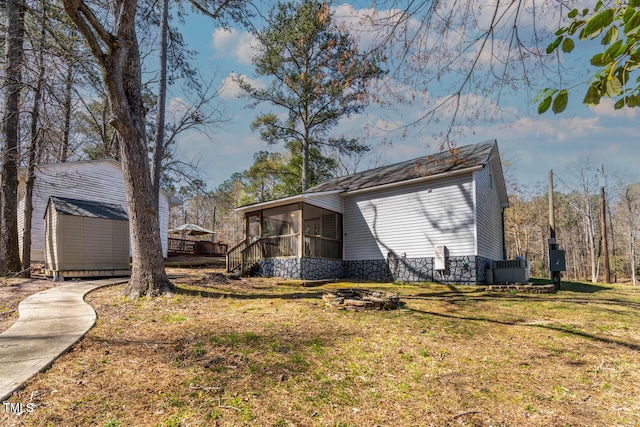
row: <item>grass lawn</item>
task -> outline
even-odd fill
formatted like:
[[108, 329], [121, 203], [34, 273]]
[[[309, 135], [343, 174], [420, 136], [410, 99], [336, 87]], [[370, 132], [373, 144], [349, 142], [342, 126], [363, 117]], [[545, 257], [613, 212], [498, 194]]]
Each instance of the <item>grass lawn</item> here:
[[[35, 411], [18, 416], [0, 414], [0, 425], [105, 426], [210, 426], [214, 425], [307, 426], [615, 426], [640, 426], [640, 289], [629, 286], [563, 283], [563, 290], [555, 294], [486, 293], [476, 288], [425, 284], [336, 283], [310, 288], [264, 279], [246, 279], [219, 284], [200, 280], [206, 270], [175, 280], [182, 291], [170, 297], [130, 301], [121, 297], [122, 285], [95, 291], [85, 298], [98, 312], [97, 325], [70, 351], [11, 398], [10, 402], [35, 403]], [[399, 293], [406, 307], [395, 311], [340, 311], [326, 307], [320, 298], [324, 291], [338, 287], [390, 290]]]

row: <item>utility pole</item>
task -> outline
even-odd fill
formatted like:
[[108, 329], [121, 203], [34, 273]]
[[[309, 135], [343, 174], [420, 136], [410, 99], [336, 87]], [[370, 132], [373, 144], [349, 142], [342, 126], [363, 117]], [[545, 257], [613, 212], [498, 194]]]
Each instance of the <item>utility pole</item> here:
[[549, 214], [549, 223], [550, 239], [556, 239], [555, 226], [554, 203], [553, 186], [553, 171], [549, 169], [549, 192], [548, 196]]
[[606, 210], [605, 187], [605, 181], [604, 164], [601, 168], [602, 177], [602, 181], [600, 189], [600, 198], [601, 220], [601, 235], [603, 254], [603, 259], [605, 278], [605, 283], [611, 283], [611, 277], [608, 247], [607, 229], [606, 222]]
[[559, 248], [559, 245], [556, 241], [555, 216], [554, 211], [553, 182], [553, 172], [551, 169], [549, 172], [549, 227], [550, 237], [548, 241], [548, 255], [550, 276], [556, 290], [560, 290], [561, 276], [561, 271], [565, 271], [565, 252]]

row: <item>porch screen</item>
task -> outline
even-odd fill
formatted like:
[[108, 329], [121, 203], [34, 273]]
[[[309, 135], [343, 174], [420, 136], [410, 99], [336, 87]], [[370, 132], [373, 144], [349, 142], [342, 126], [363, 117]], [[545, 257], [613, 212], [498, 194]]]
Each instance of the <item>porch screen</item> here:
[[295, 234], [299, 233], [298, 220], [298, 205], [296, 204], [263, 210], [263, 219], [262, 224], [263, 232], [263, 236], [279, 236]]

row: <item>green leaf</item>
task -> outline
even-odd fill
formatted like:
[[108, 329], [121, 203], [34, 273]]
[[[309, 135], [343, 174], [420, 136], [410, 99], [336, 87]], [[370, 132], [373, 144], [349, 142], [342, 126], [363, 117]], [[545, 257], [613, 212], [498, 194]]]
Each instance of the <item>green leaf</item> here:
[[621, 91], [622, 85], [620, 81], [617, 77], [612, 77], [611, 79], [607, 80], [606, 85], [606, 92], [607, 96], [612, 97], [614, 97], [620, 95]]
[[596, 37], [603, 29], [611, 24], [613, 20], [614, 14], [613, 9], [606, 9], [590, 18], [587, 22], [580, 36], [581, 39], [592, 38]]
[[603, 3], [601, 0], [599, 0], [596, 4], [596, 5], [594, 9], [595, 13], [596, 12], [602, 7]]
[[604, 56], [610, 61], [616, 58], [617, 57], [626, 50], [626, 45], [623, 45], [623, 41], [622, 39], [617, 41], [613, 44], [604, 52]]
[[538, 109], [538, 114], [543, 114], [548, 110], [551, 105], [552, 100], [552, 96], [548, 96], [539, 104]]
[[568, 18], [572, 19], [576, 17], [578, 13], [578, 10], [574, 8], [574, 9], [569, 12], [567, 16], [568, 16]]
[[568, 29], [568, 34], [571, 35], [575, 34], [576, 31], [585, 24], [585, 21], [581, 20], [577, 20], [579, 21], [573, 21], [570, 25]]
[[562, 44], [562, 51], [566, 53], [569, 53], [574, 49], [575, 45], [572, 39], [568, 38], [565, 38]]
[[603, 37], [601, 43], [603, 45], [607, 45], [611, 43], [613, 41], [617, 40], [619, 32], [617, 26], [616, 27], [615, 25], [610, 27]]
[[535, 97], [533, 100], [536, 104], [541, 98], [543, 100], [548, 97], [552, 97], [558, 91], [555, 89], [545, 88], [539, 92]]
[[640, 10], [639, 10], [634, 13], [634, 15], [625, 23], [624, 30], [625, 34], [629, 35], [628, 34], [640, 27]]
[[586, 105], [598, 105], [600, 101], [601, 95], [597, 88], [596, 88], [594, 84], [590, 85], [585, 96], [582, 102]]
[[634, 16], [635, 12], [635, 11], [634, 7], [627, 7], [622, 16], [622, 22], [625, 24]]
[[608, 61], [605, 60], [604, 55], [601, 53], [593, 56], [590, 60], [591, 65], [598, 67], [600, 67], [604, 66], [608, 64]]
[[546, 49], [546, 53], [549, 54], [550, 54], [559, 46], [563, 39], [563, 36], [559, 36], [561, 37], [557, 37]]
[[619, 100], [614, 104], [614, 109], [617, 110], [618, 110], [624, 107], [625, 103], [625, 98], [623, 98]]
[[563, 89], [564, 90], [561, 90], [553, 101], [552, 110], [554, 114], [558, 114], [564, 111], [566, 108], [568, 101], [568, 95], [567, 91]]

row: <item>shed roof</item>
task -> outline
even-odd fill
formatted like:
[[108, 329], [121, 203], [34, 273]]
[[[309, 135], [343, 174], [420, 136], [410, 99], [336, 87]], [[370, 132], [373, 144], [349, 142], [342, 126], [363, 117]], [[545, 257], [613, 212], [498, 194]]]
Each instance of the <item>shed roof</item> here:
[[55, 208], [57, 213], [64, 215], [68, 215], [95, 218], [100, 218], [118, 220], [128, 220], [128, 216], [126, 210], [119, 205], [100, 202], [66, 198], [55, 196], [51, 196], [48, 203], [47, 210], [52, 203]]
[[334, 179], [320, 184], [308, 189], [303, 193], [312, 193], [336, 190], [341, 190], [345, 192], [350, 192], [360, 190], [422, 178], [456, 172], [461, 172], [478, 167], [484, 167], [489, 163], [492, 151], [497, 143], [494, 139], [482, 143], [474, 144], [448, 150], [442, 152], [413, 159], [390, 165], [364, 171]]

